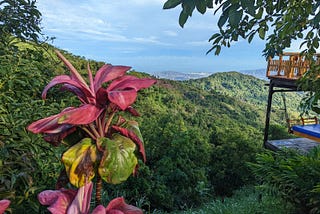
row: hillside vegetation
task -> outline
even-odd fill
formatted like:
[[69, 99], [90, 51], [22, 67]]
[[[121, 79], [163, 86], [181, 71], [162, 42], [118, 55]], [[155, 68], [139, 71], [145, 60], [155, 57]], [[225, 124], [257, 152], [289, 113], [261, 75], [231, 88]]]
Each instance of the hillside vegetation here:
[[[142, 116], [136, 119], [140, 124], [146, 147], [147, 163], [141, 163], [137, 176], [120, 185], [112, 186], [105, 186], [103, 199], [105, 203], [112, 197], [122, 195], [132, 204], [136, 204], [146, 210], [159, 209], [169, 211], [198, 206], [216, 196], [231, 196], [233, 191], [246, 184], [254, 183], [254, 178], [246, 163], [255, 159], [255, 154], [262, 150], [262, 142], [267, 91], [264, 81], [237, 73], [219, 73], [206, 78], [181, 82], [159, 79], [156, 85], [139, 93], [135, 107]], [[53, 188], [61, 168], [59, 158], [64, 150], [64, 146], [54, 149], [39, 136], [27, 132], [25, 127], [33, 121], [58, 112], [62, 109], [75, 103], [75, 99], [67, 97], [56, 88], [49, 91], [48, 98], [45, 102], [41, 100], [41, 92], [46, 84], [57, 74], [65, 73], [66, 69], [56, 59], [50, 46], [37, 50], [26, 47], [22, 49], [12, 48], [2, 49], [0, 64], [0, 130], [0, 195], [13, 201], [13, 212], [27, 211], [31, 214], [45, 209], [39, 206], [36, 196], [41, 190]], [[81, 73], [86, 73], [87, 59], [63, 52]], [[91, 69], [95, 72], [103, 63], [90, 61]], [[131, 75], [148, 76], [148, 74], [131, 71]], [[294, 110], [298, 96], [291, 99], [295, 102], [289, 107]], [[275, 114], [275, 121], [280, 121], [281, 114]]]
[[[214, 92], [233, 97], [236, 97], [239, 101], [249, 103], [261, 110], [267, 109], [266, 108], [269, 87], [268, 86], [268, 81], [258, 79], [253, 76], [249, 75], [245, 75], [237, 72], [224, 72], [222, 73], [215, 73], [209, 77], [200, 79], [187, 81], [191, 85], [195, 86], [207, 91], [214, 91]], [[285, 93], [289, 113], [294, 114], [298, 112], [298, 108], [302, 98], [302, 93]], [[283, 100], [280, 93], [275, 93], [273, 99], [273, 109], [276, 110], [283, 109]]]

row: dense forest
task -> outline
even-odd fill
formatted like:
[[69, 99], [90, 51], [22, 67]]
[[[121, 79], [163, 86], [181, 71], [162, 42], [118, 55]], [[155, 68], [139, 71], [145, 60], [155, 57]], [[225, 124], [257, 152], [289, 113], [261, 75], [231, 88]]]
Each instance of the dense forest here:
[[[169, 211], [199, 206], [217, 196], [227, 197], [243, 185], [255, 183], [255, 179], [246, 162], [255, 162], [256, 154], [263, 150], [262, 144], [267, 93], [266, 81], [235, 72], [214, 74], [202, 79], [183, 81], [175, 81], [164, 79], [158, 79], [156, 85], [139, 93], [137, 101], [134, 106], [142, 116], [137, 119], [145, 142], [147, 163], [141, 162], [137, 175], [120, 185], [104, 185], [103, 202], [120, 195], [124, 196], [131, 204], [135, 204], [147, 211], [155, 209]], [[45, 85], [56, 75], [68, 72], [53, 53], [53, 46], [45, 45], [41, 48], [25, 43], [14, 44], [6, 49], [1, 49], [0, 72], [0, 127], [1, 131], [0, 138], [0, 193], [1, 197], [11, 199], [13, 213], [18, 213], [26, 210], [31, 213], [47, 211], [37, 203], [36, 195], [44, 189], [53, 188], [61, 168], [60, 157], [65, 148], [62, 145], [54, 149], [39, 136], [26, 131], [26, 127], [33, 121], [58, 112], [67, 106], [77, 105], [77, 100], [60, 91], [58, 86], [50, 91], [46, 101], [41, 100], [41, 93]], [[103, 63], [89, 60], [61, 51], [84, 76], [88, 61], [92, 71], [96, 71]], [[282, 133], [286, 135], [283, 118], [283, 112], [279, 111], [282, 107], [280, 96], [275, 101], [273, 119], [277, 134]], [[301, 94], [290, 94], [288, 101], [288, 109], [296, 114]], [[147, 74], [132, 70], [131, 74], [140, 77], [151, 76]]]

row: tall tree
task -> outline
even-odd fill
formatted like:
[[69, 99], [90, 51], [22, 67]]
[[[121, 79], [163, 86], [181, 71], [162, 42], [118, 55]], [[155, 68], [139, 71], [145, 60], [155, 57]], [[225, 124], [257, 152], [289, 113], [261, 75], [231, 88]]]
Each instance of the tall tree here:
[[41, 34], [40, 22], [41, 20], [41, 15], [40, 11], [36, 8], [36, 0], [2, 0], [0, 3], [0, 42], [5, 43], [3, 42], [8, 42], [9, 38], [15, 37], [23, 41], [33, 41], [38, 42]]

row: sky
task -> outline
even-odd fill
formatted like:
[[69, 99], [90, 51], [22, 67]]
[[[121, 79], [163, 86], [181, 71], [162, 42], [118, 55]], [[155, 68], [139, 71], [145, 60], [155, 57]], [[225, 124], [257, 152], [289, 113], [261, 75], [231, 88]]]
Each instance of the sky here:
[[195, 11], [182, 29], [178, 23], [180, 7], [168, 10], [162, 9], [165, 0], [118, 0], [114, 1], [102, 0], [39, 0], [36, 5], [42, 14], [42, 26], [44, 35], [56, 37], [52, 45], [88, 59], [101, 61], [115, 65], [124, 65], [131, 66], [134, 70], [153, 74], [158, 72], [169, 71], [188, 73], [203, 72], [207, 73], [248, 70], [266, 68], [267, 64], [262, 54], [265, 42], [258, 39], [249, 44], [246, 40], [239, 41], [228, 48], [223, 48], [220, 55], [216, 56], [212, 53], [206, 54], [212, 44], [207, 40], [218, 30], [217, 25], [218, 16], [214, 14], [214, 10], [209, 10], [203, 15]]

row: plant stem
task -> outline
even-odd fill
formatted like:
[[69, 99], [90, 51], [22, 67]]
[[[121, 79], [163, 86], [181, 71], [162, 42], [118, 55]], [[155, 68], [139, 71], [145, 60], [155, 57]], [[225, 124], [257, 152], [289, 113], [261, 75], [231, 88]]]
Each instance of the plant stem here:
[[115, 111], [113, 111], [109, 116], [107, 122], [106, 123], [105, 130], [104, 130], [107, 135], [107, 133], [108, 131], [113, 118], [115, 114]]
[[97, 175], [96, 190], [96, 194], [95, 198], [96, 197], [95, 201], [96, 205], [97, 206], [101, 204], [102, 186], [102, 177], [101, 179], [100, 175]]
[[96, 121], [99, 133], [101, 137], [104, 137], [104, 125], [105, 125], [104, 123], [106, 115], [106, 110], [104, 110], [103, 114], [99, 116], [97, 120]]
[[97, 138], [101, 137], [100, 136], [98, 132], [94, 126], [93, 123], [90, 123], [89, 126], [93, 133], [96, 137]]
[[90, 132], [91, 131], [87, 129], [89, 128], [83, 126], [81, 127], [92, 139], [96, 140], [97, 139], [95, 135]]

